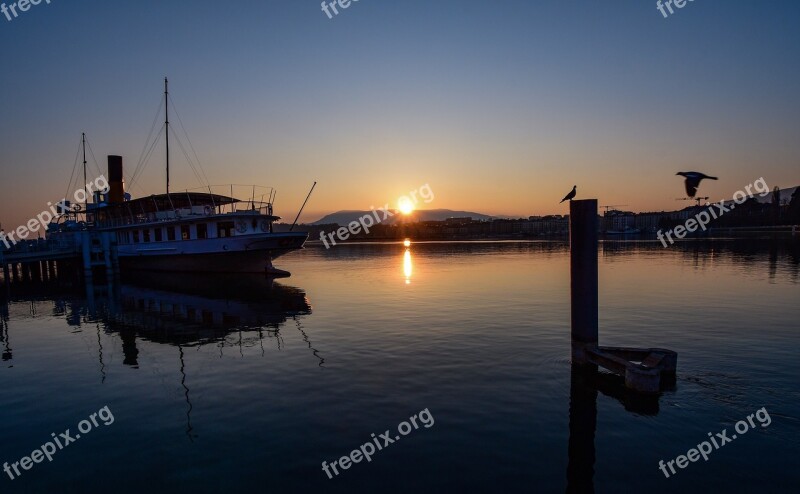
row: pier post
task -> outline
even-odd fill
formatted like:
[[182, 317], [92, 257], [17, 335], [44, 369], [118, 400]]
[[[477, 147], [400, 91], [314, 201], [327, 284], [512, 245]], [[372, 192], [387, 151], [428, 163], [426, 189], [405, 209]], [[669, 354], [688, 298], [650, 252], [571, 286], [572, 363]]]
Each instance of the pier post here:
[[83, 267], [84, 275], [86, 279], [90, 279], [92, 275], [91, 248], [92, 250], [90, 232], [81, 232], [82, 248], [82, 255]]
[[112, 264], [112, 257], [111, 234], [107, 232], [101, 234], [101, 242], [103, 253], [105, 267], [107, 274], [111, 274], [113, 269]]
[[570, 201], [570, 230], [571, 322], [572, 358], [574, 363], [585, 365], [590, 363], [585, 352], [589, 348], [596, 348], [598, 344], [598, 246], [597, 199]]
[[120, 268], [118, 248], [118, 242], [116, 238], [112, 239], [111, 252], [112, 266], [114, 275], [117, 276], [120, 274]]
[[31, 275], [32, 281], [37, 282], [43, 281], [42, 280], [41, 265], [40, 261], [34, 261], [30, 264], [31, 268]]
[[677, 352], [659, 348], [599, 347], [598, 314], [598, 230], [597, 199], [570, 201], [570, 243], [571, 321], [572, 363], [588, 369], [595, 369], [600, 366], [624, 378], [626, 387], [639, 393], [658, 394], [662, 385], [674, 380], [677, 366]]

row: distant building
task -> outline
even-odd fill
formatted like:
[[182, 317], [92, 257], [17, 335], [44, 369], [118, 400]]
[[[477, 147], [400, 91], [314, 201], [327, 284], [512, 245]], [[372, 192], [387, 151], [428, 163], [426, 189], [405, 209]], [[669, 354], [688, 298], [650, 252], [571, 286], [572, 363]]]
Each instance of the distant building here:
[[664, 223], [669, 220], [671, 214], [663, 211], [661, 212], [647, 212], [636, 214], [634, 221], [634, 227], [646, 232], [656, 231], [661, 228]]
[[532, 216], [526, 221], [521, 222], [521, 233], [528, 235], [542, 235], [565, 234], [569, 231], [568, 216], [552, 215], [550, 216]]
[[473, 222], [473, 217], [450, 217], [445, 220], [445, 224], [450, 225], [464, 225], [469, 224]]

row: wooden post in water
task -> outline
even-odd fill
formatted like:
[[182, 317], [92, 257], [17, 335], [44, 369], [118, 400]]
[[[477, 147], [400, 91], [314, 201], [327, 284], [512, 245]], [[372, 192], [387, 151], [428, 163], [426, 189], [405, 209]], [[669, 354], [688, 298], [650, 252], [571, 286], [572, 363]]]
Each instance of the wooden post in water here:
[[571, 319], [572, 358], [574, 363], [581, 365], [589, 364], [586, 353], [586, 348], [596, 348], [598, 344], [598, 234], [597, 212], [598, 201], [594, 199], [570, 201], [570, 227]]
[[598, 230], [597, 199], [570, 201], [570, 203], [571, 330], [572, 352], [572, 360], [574, 364], [591, 369], [600, 366], [624, 378], [626, 387], [632, 390], [643, 393], [659, 393], [663, 376], [674, 380], [677, 362], [677, 353], [668, 349], [655, 348], [599, 347], [598, 314]]

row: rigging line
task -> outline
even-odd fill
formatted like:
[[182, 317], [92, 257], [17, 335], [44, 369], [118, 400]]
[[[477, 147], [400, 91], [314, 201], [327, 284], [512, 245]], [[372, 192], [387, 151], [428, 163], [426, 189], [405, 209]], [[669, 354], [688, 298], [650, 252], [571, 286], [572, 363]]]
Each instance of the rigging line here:
[[[142, 161], [142, 166], [137, 168], [130, 180], [132, 187], [139, 178], [149, 162], [151, 156], [153, 151], [160, 140], [161, 130], [159, 130], [157, 138], [153, 140], [152, 144], [150, 148], [144, 157], [144, 161]], [[162, 129], [165, 127], [162, 125]]]
[[201, 177], [198, 173], [196, 168], [192, 162], [186, 150], [176, 132], [173, 129], [173, 132], [175, 139], [183, 153], [183, 154], [200, 185], [204, 187], [205, 185]]
[[75, 172], [77, 168], [78, 161], [80, 154], [82, 141], [79, 141], [78, 150], [77, 149], [75, 160], [69, 182], [63, 199], [66, 200], [68, 194], [71, 187], [73, 187], [73, 181], [75, 177]]
[[100, 167], [93, 152], [92, 146], [91, 145], [88, 139], [85, 141], [89, 148], [90, 154], [97, 170], [99, 174], [98, 173], [98, 177], [102, 175], [103, 175], [102, 169]]
[[164, 97], [162, 96], [160, 100], [160, 103], [152, 123], [151, 127], [144, 145], [140, 154], [139, 160], [135, 169], [133, 176], [135, 176], [142, 165], [145, 151], [146, 151], [156, 125], [161, 114], [162, 109], [164, 104]]
[[[194, 156], [196, 165], [199, 169], [199, 171], [205, 181], [204, 184], [201, 179], [201, 184], [205, 186], [210, 186], [210, 182], [207, 177], [197, 154], [191, 142], [191, 140], [186, 130], [179, 113], [175, 107], [174, 98], [170, 101], [174, 114], [177, 116], [179, 124], [185, 136], [191, 150]], [[187, 161], [192, 161], [187, 158]], [[177, 133], [176, 136], [177, 139]]]
[[152, 151], [148, 151], [148, 147], [150, 144], [153, 137], [153, 132], [163, 106], [163, 97], [161, 100], [152, 124], [138, 161], [133, 173], [130, 177], [132, 183], [139, 175], [145, 166], [146, 167], [149, 156]]
[[170, 101], [174, 113], [178, 118], [179, 124], [185, 135], [190, 148], [195, 158], [195, 160], [205, 181], [205, 185], [210, 186], [210, 182], [207, 177], [197, 154], [194, 148], [180, 116], [175, 106], [174, 97]]
[[132, 179], [136, 181], [139, 179], [149, 163], [153, 152], [157, 146], [160, 141], [160, 138], [162, 134], [162, 130], [165, 128], [166, 124], [162, 124], [162, 125], [158, 132], [156, 138], [152, 142], [151, 146], [144, 157], [141, 168], [138, 169]]

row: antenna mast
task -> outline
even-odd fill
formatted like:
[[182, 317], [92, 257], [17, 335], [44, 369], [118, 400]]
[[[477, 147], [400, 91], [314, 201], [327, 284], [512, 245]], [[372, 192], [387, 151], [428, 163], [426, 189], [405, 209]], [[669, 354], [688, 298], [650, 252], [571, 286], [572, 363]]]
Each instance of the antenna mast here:
[[165, 76], [165, 126], [166, 148], [166, 191], [169, 195], [170, 174], [169, 161], [169, 129], [168, 106], [168, 80]]

